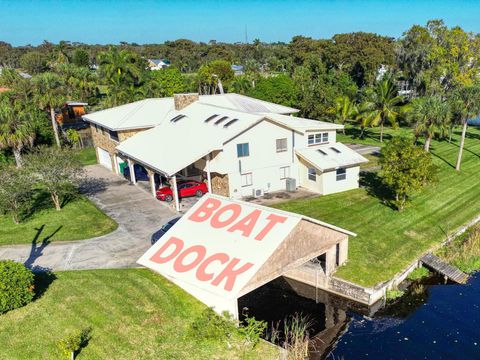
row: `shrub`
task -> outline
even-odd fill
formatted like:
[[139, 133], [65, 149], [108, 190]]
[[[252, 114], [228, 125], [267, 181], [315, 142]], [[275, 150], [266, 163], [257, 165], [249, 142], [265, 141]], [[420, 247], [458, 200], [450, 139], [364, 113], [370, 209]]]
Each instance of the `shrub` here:
[[244, 337], [246, 344], [250, 345], [254, 347], [258, 344], [267, 327], [267, 323], [264, 321], [259, 321], [252, 317], [246, 317], [242, 323], [240, 329], [239, 329], [242, 336]]
[[447, 261], [457, 267], [464, 272], [471, 273], [480, 270], [480, 225], [476, 225], [450, 244], [439, 251], [439, 255]]
[[386, 300], [388, 301], [392, 301], [397, 299], [401, 297], [405, 294], [405, 292], [401, 290], [387, 290], [386, 295]]
[[412, 281], [417, 281], [423, 278], [430, 276], [430, 271], [426, 268], [422, 266], [417, 268], [408, 275], [408, 279]]
[[91, 337], [91, 330], [93, 330], [89, 327], [83, 329], [74, 331], [70, 333], [64, 338], [57, 343], [58, 347], [64, 354], [74, 360], [76, 352], [86, 346]]
[[33, 299], [34, 293], [34, 276], [31, 270], [27, 269], [23, 264], [15, 262], [11, 260], [2, 260], [0, 263], [0, 313], [2, 313], [18, 308], [27, 304]]
[[214, 312], [212, 308], [206, 308], [201, 314], [201, 315], [194, 320], [190, 327], [190, 331], [193, 336], [197, 338], [210, 339], [218, 339], [226, 337], [230, 337], [235, 330], [235, 323], [229, 315], [223, 318]]

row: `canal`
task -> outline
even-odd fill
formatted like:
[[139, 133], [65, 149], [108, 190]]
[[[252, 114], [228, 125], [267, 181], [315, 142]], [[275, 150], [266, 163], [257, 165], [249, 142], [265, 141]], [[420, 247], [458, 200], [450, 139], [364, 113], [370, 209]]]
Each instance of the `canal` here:
[[326, 360], [353, 360], [370, 359], [381, 360], [392, 359], [396, 360], [431, 359], [446, 359], [451, 360], [480, 359], [480, 274], [476, 273], [466, 285], [442, 284], [440, 279], [431, 278], [410, 287], [407, 295], [391, 305], [379, 310], [373, 316], [364, 310], [352, 311], [350, 304], [325, 294], [314, 294], [317, 299], [323, 299], [323, 303], [308, 299], [284, 288], [279, 288], [277, 284], [269, 284], [241, 299], [240, 305], [245, 313], [268, 322], [270, 327], [298, 312], [310, 320], [310, 359]]

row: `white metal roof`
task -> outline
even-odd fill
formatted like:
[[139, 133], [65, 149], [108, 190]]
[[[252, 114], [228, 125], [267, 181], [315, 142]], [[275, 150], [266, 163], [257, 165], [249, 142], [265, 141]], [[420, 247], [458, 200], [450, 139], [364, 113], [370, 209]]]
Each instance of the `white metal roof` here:
[[[197, 102], [190, 105], [181, 111], [170, 114], [167, 119], [154, 128], [137, 134], [122, 142], [117, 148], [120, 152], [125, 154], [141, 163], [145, 164], [166, 175], [171, 176], [214, 150], [222, 149], [224, 143], [250, 127], [263, 120], [264, 116], [260, 114], [253, 114], [227, 109], [222, 109], [212, 105], [202, 104]], [[185, 116], [176, 121], [170, 121], [180, 114]], [[211, 118], [214, 114], [219, 116]], [[210, 118], [209, 122], [205, 121]]]
[[163, 121], [167, 115], [174, 111], [174, 107], [173, 98], [153, 98], [139, 101], [84, 115], [83, 116], [84, 120], [97, 124], [112, 130], [124, 130], [154, 127]]
[[[169, 117], [174, 111], [174, 97], [166, 98], [151, 98], [115, 107], [84, 115], [84, 120], [100, 125], [114, 131], [145, 128], [150, 128], [159, 124]], [[236, 110], [251, 113], [262, 113], [266, 112], [270, 113], [289, 114], [299, 111], [295, 109], [233, 93], [228, 94], [206, 95], [200, 96], [198, 103], [208, 104], [221, 108], [217, 111], [224, 109]]]
[[300, 110], [289, 107], [257, 99], [234, 93], [227, 93], [229, 94], [206, 95], [200, 96], [200, 102], [231, 109], [248, 112], [259, 113], [266, 113], [289, 114], [298, 112]]
[[269, 119], [280, 124], [299, 132], [303, 134], [307, 131], [324, 130], [335, 130], [342, 129], [345, 127], [343, 125], [315, 120], [298, 117], [283, 115], [281, 114], [269, 113], [264, 115]]
[[301, 149], [296, 149], [296, 154], [323, 172], [326, 171], [349, 166], [356, 165], [367, 162], [368, 160], [342, 143], [335, 143]]

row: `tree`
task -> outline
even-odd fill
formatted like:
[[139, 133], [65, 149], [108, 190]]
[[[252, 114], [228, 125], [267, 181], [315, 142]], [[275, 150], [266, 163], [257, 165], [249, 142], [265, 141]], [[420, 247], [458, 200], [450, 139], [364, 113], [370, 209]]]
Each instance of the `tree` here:
[[34, 99], [38, 106], [42, 109], [49, 111], [50, 113], [51, 122], [54, 133], [57, 146], [61, 148], [61, 146], [58, 128], [55, 116], [55, 109], [61, 106], [66, 101], [63, 91], [63, 83], [58, 75], [54, 73], [47, 72], [33, 77], [33, 83], [35, 87], [35, 95]]
[[450, 109], [448, 103], [444, 101], [438, 96], [433, 96], [431, 97], [415, 99], [412, 103], [409, 116], [415, 123], [415, 133], [419, 135], [421, 134], [425, 137], [424, 150], [429, 152], [431, 141], [436, 132], [444, 134], [448, 128], [450, 120]]
[[69, 149], [63, 149], [61, 150], [49, 147], [39, 147], [34, 153], [30, 154], [26, 157], [26, 163], [34, 178], [38, 181], [38, 184], [50, 193], [52, 201], [57, 211], [61, 210], [61, 202], [76, 193], [81, 182], [84, 176], [84, 171], [80, 162], [73, 151]]
[[232, 82], [229, 90], [232, 92], [240, 94], [246, 94], [252, 87], [252, 82], [244, 75], [240, 76], [236, 76]]
[[100, 53], [98, 57], [100, 69], [100, 73], [104, 75], [108, 84], [113, 83], [124, 85], [128, 85], [133, 84], [137, 86], [143, 81], [146, 70], [146, 62], [137, 54], [127, 50], [121, 50], [117, 47], [110, 47], [109, 51]]
[[436, 169], [432, 162], [430, 154], [413, 144], [408, 138], [396, 138], [392, 139], [381, 151], [380, 163], [381, 167], [380, 175], [384, 184], [390, 188], [395, 197], [393, 203], [399, 211], [404, 209], [410, 195], [415, 192], [434, 182], [436, 178]]
[[74, 50], [72, 57], [72, 63], [77, 66], [80, 67], [89, 67], [90, 65], [90, 58], [89, 54], [86, 50], [81, 48], [78, 48]]
[[297, 92], [295, 84], [291, 78], [288, 75], [282, 74], [280, 75], [266, 78], [262, 78], [258, 81], [257, 85], [248, 92], [248, 95], [259, 99], [287, 106], [295, 106], [297, 102]]
[[32, 189], [32, 183], [31, 178], [28, 172], [25, 168], [19, 168], [9, 165], [1, 165], [0, 170], [1, 174], [0, 179], [0, 209], [3, 213], [10, 214], [14, 223], [19, 224], [24, 213], [29, 208]]
[[38, 74], [47, 70], [47, 58], [41, 53], [37, 51], [32, 51], [23, 55], [20, 59], [20, 65], [23, 69], [29, 73], [34, 74]]
[[23, 110], [17, 101], [17, 103], [13, 103], [6, 98], [0, 99], [0, 149], [10, 148], [14, 156], [17, 167], [21, 167], [22, 163], [22, 159], [21, 154], [23, 149], [28, 146], [32, 146], [36, 135], [35, 128], [36, 117], [38, 117], [38, 114], [35, 109], [29, 108]]
[[466, 86], [459, 89], [453, 94], [453, 106], [455, 110], [459, 115], [461, 122], [462, 128], [461, 141], [460, 139], [459, 151], [456, 164], [456, 170], [460, 171], [461, 167], [462, 157], [465, 140], [468, 124], [468, 120], [478, 117], [480, 114], [480, 85], [475, 86]]
[[397, 95], [397, 89], [393, 81], [390, 77], [385, 77], [377, 83], [367, 102], [368, 106], [367, 107], [369, 113], [367, 118], [370, 118], [370, 125], [375, 126], [381, 126], [380, 138], [380, 142], [383, 142], [384, 126], [387, 122], [391, 124], [394, 129], [397, 125], [396, 121], [399, 109], [399, 105], [403, 100], [403, 98]]
[[199, 91], [202, 94], [216, 94], [218, 90], [220, 93], [224, 93], [224, 88], [228, 88], [234, 77], [234, 73], [229, 62], [224, 60], [215, 60], [207, 64], [201, 66], [197, 74]]
[[187, 91], [187, 85], [184, 78], [181, 73], [177, 68], [173, 67], [169, 67], [164, 69], [156, 71], [151, 71], [149, 79], [144, 86], [149, 87], [150, 96], [161, 97], [167, 97], [172, 96], [176, 93], [181, 93]]
[[[332, 109], [335, 115], [336, 122], [337, 122], [343, 125], [348, 121], [352, 121], [358, 112], [356, 108], [355, 103], [352, 102], [348, 96], [344, 95], [336, 99], [335, 103], [335, 107]], [[345, 134], [345, 129], [343, 129], [343, 133]]]

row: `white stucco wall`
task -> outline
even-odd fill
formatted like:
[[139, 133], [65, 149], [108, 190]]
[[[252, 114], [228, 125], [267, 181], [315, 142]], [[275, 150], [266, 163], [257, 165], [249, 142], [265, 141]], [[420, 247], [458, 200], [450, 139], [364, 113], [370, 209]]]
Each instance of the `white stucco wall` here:
[[359, 174], [360, 166], [348, 168], [346, 170], [346, 179], [338, 181], [336, 179], [336, 171], [326, 172], [322, 174], [323, 182], [323, 194], [325, 195], [338, 192], [354, 189], [359, 187]]
[[310, 191], [318, 193], [323, 195], [323, 181], [322, 174], [317, 170], [316, 182], [308, 178], [308, 168], [313, 166], [302, 160], [300, 160], [298, 169], [299, 171], [299, 183], [298, 185]]

